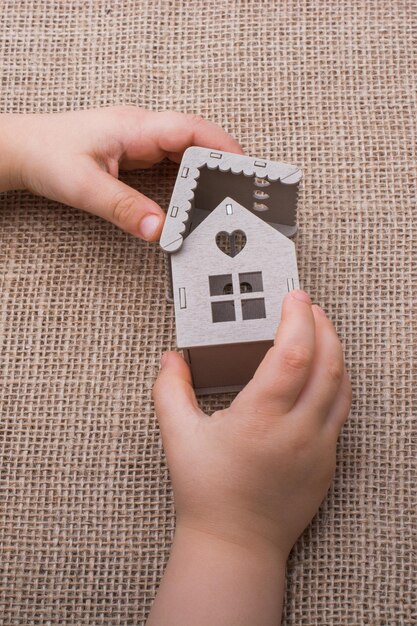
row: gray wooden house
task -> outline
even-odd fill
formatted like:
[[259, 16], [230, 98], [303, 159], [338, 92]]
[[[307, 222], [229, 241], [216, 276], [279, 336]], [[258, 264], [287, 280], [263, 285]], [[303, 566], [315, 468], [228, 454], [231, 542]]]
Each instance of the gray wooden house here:
[[182, 349], [191, 369], [195, 388], [200, 393], [238, 390], [249, 380], [272, 342], [279, 321], [282, 301], [288, 291], [299, 286], [294, 243], [288, 238], [296, 232], [297, 187], [301, 177], [301, 171], [294, 166], [201, 148], [189, 148], [184, 155], [172, 197], [161, 239], [161, 246], [168, 255], [171, 291], [174, 302], [178, 348]]

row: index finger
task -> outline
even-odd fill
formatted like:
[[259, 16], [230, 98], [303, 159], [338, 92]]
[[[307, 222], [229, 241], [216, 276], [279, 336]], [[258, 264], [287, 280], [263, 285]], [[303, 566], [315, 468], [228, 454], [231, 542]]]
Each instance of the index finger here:
[[149, 164], [157, 163], [167, 157], [176, 162], [181, 160], [183, 152], [189, 147], [194, 145], [219, 150], [243, 154], [242, 147], [234, 138], [218, 125], [197, 115], [167, 111], [163, 112], [142, 111], [138, 110], [138, 120], [129, 133], [129, 137], [125, 145], [123, 161], [137, 161]]

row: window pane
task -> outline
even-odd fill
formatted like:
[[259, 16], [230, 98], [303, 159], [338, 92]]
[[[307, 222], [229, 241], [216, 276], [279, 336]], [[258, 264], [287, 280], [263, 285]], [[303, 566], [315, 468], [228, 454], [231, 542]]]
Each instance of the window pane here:
[[212, 310], [212, 318], [213, 322], [220, 322], [235, 321], [235, 308], [234, 301], [222, 301], [218, 302], [214, 302], [211, 304]]
[[219, 275], [209, 276], [209, 280], [210, 294], [212, 296], [224, 295], [233, 293], [232, 274], [225, 274], [223, 275]]
[[258, 271], [259, 272], [239, 273], [240, 293], [247, 293], [263, 291], [262, 272]]
[[257, 319], [266, 318], [265, 302], [264, 298], [257, 298], [253, 299], [242, 299], [242, 320]]

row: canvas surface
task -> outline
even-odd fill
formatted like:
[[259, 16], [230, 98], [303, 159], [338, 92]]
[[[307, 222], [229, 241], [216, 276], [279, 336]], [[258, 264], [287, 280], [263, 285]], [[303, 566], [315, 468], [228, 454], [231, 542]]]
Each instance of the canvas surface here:
[[[301, 283], [330, 314], [343, 340], [354, 391], [352, 415], [339, 442], [337, 476], [320, 513], [294, 548], [289, 562], [284, 625], [291, 626], [365, 624], [373, 626], [417, 624], [415, 579], [416, 499], [417, 309], [415, 299], [417, 240], [416, 213], [416, 146], [417, 6], [414, 0], [327, 2], [323, 0], [199, 1], [2, 0], [0, 11], [0, 111], [49, 112], [121, 103], [194, 112], [210, 117], [236, 134], [249, 154], [295, 163], [303, 169], [297, 247]], [[161, 352], [175, 344], [172, 308], [165, 301], [163, 256], [156, 246], [141, 243], [99, 219], [21, 192], [0, 196], [0, 276], [1, 414], [0, 625], [144, 624], [168, 554], [174, 525], [171, 490], [150, 395]], [[125, 179], [167, 207], [177, 168], [163, 164], [151, 172], [130, 174]], [[223, 405], [226, 397], [204, 399], [207, 411]]]

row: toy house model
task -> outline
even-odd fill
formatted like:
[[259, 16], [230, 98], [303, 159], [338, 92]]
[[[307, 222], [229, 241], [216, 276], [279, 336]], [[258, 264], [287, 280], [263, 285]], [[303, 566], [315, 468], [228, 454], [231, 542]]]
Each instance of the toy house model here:
[[289, 238], [296, 233], [296, 209], [298, 184], [303, 174], [295, 166], [192, 146], [185, 152], [174, 189], [160, 243], [167, 255], [175, 314], [178, 348], [182, 349], [191, 369], [194, 386], [199, 393], [239, 390], [249, 381], [266, 352], [272, 344], [280, 316], [282, 300], [287, 292], [299, 286], [294, 243]]

